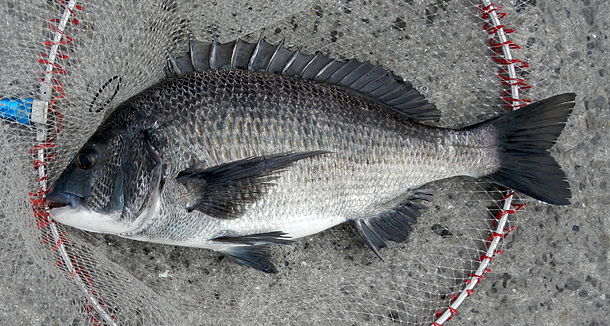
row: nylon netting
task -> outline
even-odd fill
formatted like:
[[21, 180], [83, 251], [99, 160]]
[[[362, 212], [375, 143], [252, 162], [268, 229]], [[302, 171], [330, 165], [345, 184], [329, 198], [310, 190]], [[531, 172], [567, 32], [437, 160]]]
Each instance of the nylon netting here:
[[[273, 257], [281, 272], [272, 276], [234, 264], [211, 251], [139, 242], [86, 232], [51, 223], [44, 212], [43, 193], [107, 113], [123, 101], [163, 78], [168, 54], [180, 55], [186, 51], [189, 39], [230, 41], [240, 37], [252, 43], [262, 35], [274, 44], [285, 38], [285, 45], [344, 59], [356, 58], [383, 65], [414, 84], [444, 113], [439, 125], [456, 127], [470, 124], [510, 110], [506, 105], [520, 105], [508, 84], [513, 84], [524, 98], [539, 99], [549, 95], [545, 86], [547, 53], [536, 22], [542, 10], [532, 1], [497, 1], [493, 7], [473, 0], [388, 2], [384, 1], [160, 1], [1, 1], [0, 99], [31, 99], [46, 105], [46, 123], [23, 124], [3, 113], [0, 164], [0, 253], [2, 319], [13, 324], [42, 325], [84, 325], [289, 324], [301, 325], [432, 324], [445, 312], [456, 313], [450, 306], [461, 293], [473, 293], [465, 287], [482, 280], [491, 257], [501, 252], [503, 242], [489, 255], [488, 244], [500, 240], [515, 222], [516, 210], [524, 211], [517, 198], [504, 207], [507, 193], [492, 184], [460, 177], [431, 184], [437, 193], [407, 242], [393, 243], [383, 251], [385, 262], [378, 259], [365, 245], [350, 226], [344, 225], [298, 241], [294, 246], [273, 247]], [[490, 20], [490, 14], [500, 18], [510, 38], [520, 49], [497, 38], [498, 28]], [[499, 72], [509, 64], [517, 67], [519, 80]], [[500, 51], [503, 44], [512, 51], [512, 56], [529, 62], [511, 61]], [[509, 221], [498, 230], [496, 217], [509, 215]], [[513, 210], [501, 213], [501, 207]]]

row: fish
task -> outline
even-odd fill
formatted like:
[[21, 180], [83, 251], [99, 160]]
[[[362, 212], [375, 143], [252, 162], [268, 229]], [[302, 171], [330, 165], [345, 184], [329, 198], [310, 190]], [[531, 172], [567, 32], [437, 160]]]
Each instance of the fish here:
[[107, 233], [135, 240], [215, 250], [243, 265], [269, 273], [278, 273], [269, 251], [271, 245], [293, 243], [296, 239], [317, 233], [342, 223], [352, 223], [367, 245], [381, 258], [380, 250], [390, 242], [401, 242], [406, 239], [433, 195], [425, 186], [431, 182], [457, 176], [485, 178], [549, 204], [570, 205], [571, 193], [565, 173], [549, 152], [561, 133], [574, 106], [575, 93], [556, 95], [503, 115], [460, 129], [439, 128], [427, 122], [439, 119], [440, 111], [408, 82], [379, 66], [356, 60], [335, 60], [319, 53], [311, 55], [286, 48], [282, 42], [274, 45], [261, 38], [256, 44], [239, 40], [222, 44], [192, 41], [186, 54], [178, 58], [170, 56], [167, 70], [169, 77], [125, 101], [109, 114], [53, 183], [46, 197], [50, 215], [55, 221], [87, 231]]

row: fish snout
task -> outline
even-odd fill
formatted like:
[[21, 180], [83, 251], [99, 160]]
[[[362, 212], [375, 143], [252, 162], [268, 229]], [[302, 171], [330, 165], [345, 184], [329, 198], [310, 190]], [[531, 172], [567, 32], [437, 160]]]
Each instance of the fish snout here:
[[74, 208], [79, 204], [82, 198], [76, 195], [63, 192], [56, 192], [52, 190], [46, 195], [46, 201], [49, 207], [53, 208], [56, 207], [61, 207], [69, 205]]

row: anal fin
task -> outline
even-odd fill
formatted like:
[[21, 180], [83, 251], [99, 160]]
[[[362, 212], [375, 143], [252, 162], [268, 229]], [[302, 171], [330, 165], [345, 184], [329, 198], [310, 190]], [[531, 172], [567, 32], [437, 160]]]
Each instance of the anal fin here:
[[295, 241], [285, 237], [285, 232], [276, 231], [272, 232], [240, 236], [224, 236], [216, 238], [212, 241], [234, 245], [220, 251], [225, 255], [237, 263], [249, 267], [268, 273], [278, 273], [277, 269], [273, 263], [269, 254], [269, 244], [290, 244]]
[[416, 190], [408, 196], [406, 200], [394, 208], [375, 216], [357, 219], [353, 221], [368, 245], [379, 258], [383, 260], [379, 250], [387, 245], [387, 241], [401, 242], [407, 239], [408, 235], [412, 230], [411, 225], [417, 223], [417, 218], [421, 215], [419, 211], [426, 208], [419, 200], [429, 201], [432, 195], [432, 190]]

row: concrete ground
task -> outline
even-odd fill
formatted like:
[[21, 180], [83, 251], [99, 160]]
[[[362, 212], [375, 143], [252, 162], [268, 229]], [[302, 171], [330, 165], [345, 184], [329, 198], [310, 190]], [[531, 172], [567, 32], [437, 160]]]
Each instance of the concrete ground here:
[[[557, 1], [513, 0], [501, 1], [511, 14], [503, 21], [516, 30], [515, 40], [525, 48], [518, 54], [533, 66], [526, 78], [533, 87], [527, 96], [535, 100], [566, 92], [576, 92], [576, 107], [552, 153], [566, 173], [574, 196], [570, 206], [554, 206], [530, 201], [526, 212], [517, 216], [514, 230], [506, 237], [502, 254], [495, 257], [489, 272], [447, 325], [580, 325], [593, 326], [610, 325], [610, 282], [608, 256], [610, 245], [609, 198], [610, 162], [610, 61], [609, 56], [610, 2], [603, 0], [565, 0]], [[134, 305], [141, 293], [154, 294], [159, 301], [149, 309], [173, 311], [176, 324], [222, 324], [333, 325], [339, 322], [349, 325], [395, 325], [428, 311], [409, 311], [400, 295], [427, 284], [425, 275], [449, 269], [456, 280], [463, 276], [461, 260], [450, 270], [438, 252], [465, 258], [467, 263], [476, 262], [481, 252], [462, 250], [457, 238], [440, 236], [438, 225], [457, 235], [469, 219], [487, 215], [483, 201], [470, 202], [481, 210], [472, 213], [462, 197], [470, 185], [461, 179], [437, 183], [435, 200], [415, 231], [411, 240], [383, 250], [387, 262], [380, 262], [348, 228], [341, 228], [299, 241], [295, 246], [273, 249], [280, 273], [272, 277], [231, 264], [210, 251], [138, 242], [68, 229], [68, 234], [108, 260], [107, 275], [118, 270], [136, 290], [125, 302]], [[492, 64], [478, 11], [453, 11], [454, 6], [470, 6], [477, 1], [459, 0], [408, 1], [392, 3], [347, 0], [322, 2], [260, 1], [232, 1], [220, 2], [176, 1], [189, 27], [189, 36], [205, 41], [215, 38], [225, 42], [240, 37], [255, 41], [265, 26], [264, 35], [275, 43], [285, 36], [287, 46], [304, 46], [307, 52], [321, 51], [335, 57], [368, 60], [382, 64], [412, 83], [443, 111], [442, 126], [464, 126], [501, 113], [496, 65]], [[117, 17], [86, 17], [93, 5], [83, 7], [81, 29], [89, 21], [94, 22], [91, 32], [100, 32], [103, 20]], [[21, 324], [50, 325], [44, 310], [23, 317]], [[423, 273], [421, 284], [403, 284], [399, 274]], [[140, 308], [134, 310], [138, 318], [124, 324], [154, 324]], [[23, 316], [18, 309], [2, 309], [3, 316]], [[111, 8], [122, 15], [130, 8], [129, 2]], [[77, 313], [72, 325], [87, 325], [87, 319]], [[482, 241], [490, 234], [483, 220], [483, 234], [472, 237]], [[429, 264], [423, 267], [400, 261], [408, 259]], [[125, 85], [134, 85], [126, 72], [122, 77]], [[420, 292], [415, 297], [424, 300], [435, 299]], [[79, 301], [69, 297], [64, 301], [76, 306]], [[8, 1], [10, 15], [15, 5]], [[75, 63], [70, 72], [81, 68]], [[185, 41], [177, 51], [187, 48]]]

